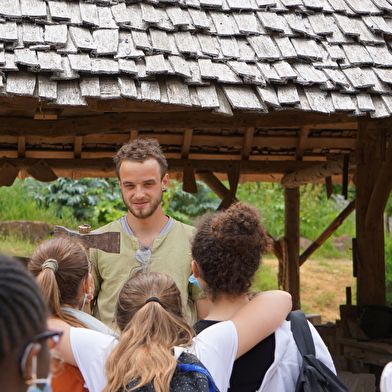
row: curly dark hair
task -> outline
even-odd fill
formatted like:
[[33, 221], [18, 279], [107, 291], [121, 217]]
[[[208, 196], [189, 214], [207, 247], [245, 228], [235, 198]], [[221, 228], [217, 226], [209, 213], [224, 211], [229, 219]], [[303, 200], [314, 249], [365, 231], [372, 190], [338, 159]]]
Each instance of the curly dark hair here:
[[118, 178], [120, 179], [119, 170], [120, 172], [120, 167], [123, 161], [132, 161], [143, 162], [149, 159], [156, 159], [160, 167], [161, 178], [163, 178], [166, 173], [168, 169], [167, 161], [162, 151], [159, 143], [157, 139], [149, 138], [137, 138], [123, 145], [117, 153], [113, 159], [116, 166], [115, 171]]
[[260, 265], [262, 255], [271, 251], [272, 241], [266, 229], [260, 222], [260, 216], [256, 207], [240, 202], [233, 204], [226, 210], [204, 215], [196, 224], [197, 229], [192, 240], [192, 255], [199, 267], [201, 276], [208, 286], [204, 289], [213, 302], [221, 294], [236, 296], [247, 293], [253, 281], [253, 277]]

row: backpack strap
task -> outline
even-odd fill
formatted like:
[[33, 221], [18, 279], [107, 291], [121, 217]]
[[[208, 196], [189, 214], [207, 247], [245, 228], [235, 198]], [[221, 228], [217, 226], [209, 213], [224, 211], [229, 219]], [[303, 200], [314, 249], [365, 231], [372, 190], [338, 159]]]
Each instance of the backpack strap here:
[[177, 366], [179, 370], [184, 372], [191, 371], [195, 371], [203, 374], [207, 376], [209, 383], [209, 392], [214, 392], [218, 391], [219, 392], [219, 390], [215, 384], [215, 383], [212, 377], [207, 370], [203, 367], [198, 365], [192, 364], [179, 363]]
[[291, 321], [291, 330], [293, 334], [294, 339], [300, 352], [302, 356], [308, 355], [310, 354], [315, 356], [315, 348], [312, 335], [310, 329], [307, 319], [304, 313], [300, 310], [296, 310], [289, 313], [286, 320]]

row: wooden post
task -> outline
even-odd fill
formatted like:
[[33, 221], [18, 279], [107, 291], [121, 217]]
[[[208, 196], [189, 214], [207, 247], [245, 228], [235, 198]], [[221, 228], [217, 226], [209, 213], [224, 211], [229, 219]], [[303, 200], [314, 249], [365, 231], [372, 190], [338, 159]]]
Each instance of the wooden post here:
[[300, 196], [299, 187], [294, 188], [285, 188], [285, 237], [287, 242], [288, 260], [288, 272], [287, 270], [289, 291], [292, 296], [293, 304], [293, 309], [300, 309], [300, 286], [299, 263], [299, 241], [300, 237], [299, 233], [300, 215]]
[[381, 169], [383, 152], [385, 146], [382, 142], [382, 133], [379, 127], [376, 130], [371, 121], [359, 119], [356, 153], [357, 157], [356, 178], [356, 240], [357, 248], [356, 259], [357, 281], [357, 305], [360, 307], [367, 304], [378, 305], [385, 305], [386, 301], [385, 276], [384, 237], [383, 224], [383, 213], [371, 216], [372, 225], [365, 225], [368, 209], [372, 209], [370, 203], [371, 197]]

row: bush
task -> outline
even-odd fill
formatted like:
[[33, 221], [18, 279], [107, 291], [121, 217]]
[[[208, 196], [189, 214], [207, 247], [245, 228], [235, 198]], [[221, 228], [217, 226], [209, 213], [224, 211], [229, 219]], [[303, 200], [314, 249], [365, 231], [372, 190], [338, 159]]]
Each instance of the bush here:
[[386, 301], [388, 306], [392, 306], [392, 235], [388, 233], [385, 236], [385, 266], [386, 288]]

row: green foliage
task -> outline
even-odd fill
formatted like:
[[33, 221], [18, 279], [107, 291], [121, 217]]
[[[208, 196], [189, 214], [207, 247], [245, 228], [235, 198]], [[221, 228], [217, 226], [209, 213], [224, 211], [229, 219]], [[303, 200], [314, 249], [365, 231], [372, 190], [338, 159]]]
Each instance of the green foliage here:
[[[300, 195], [301, 199], [300, 212], [300, 235], [310, 240], [315, 240], [325, 229], [340, 213], [348, 204], [350, 200], [345, 200], [341, 195], [341, 186], [334, 185], [334, 193], [328, 200], [326, 196], [325, 186], [321, 184], [308, 184], [300, 187]], [[237, 198], [242, 201], [257, 206], [260, 211], [263, 223], [274, 238], [278, 238], [284, 235], [284, 215], [285, 211], [284, 190], [279, 183], [245, 183], [238, 185]], [[334, 247], [329, 238], [311, 257], [351, 257], [350, 250], [343, 254]], [[347, 234], [354, 238], [355, 234], [355, 217], [352, 213], [333, 234], [332, 238], [343, 234]], [[349, 198], [353, 198], [352, 191]]]
[[47, 210], [46, 208], [37, 208], [37, 205], [33, 196], [28, 193], [24, 187], [24, 181], [17, 179], [11, 187], [0, 187], [0, 221], [19, 220], [27, 220], [44, 221], [49, 222], [52, 218], [52, 212]]
[[166, 213], [176, 219], [184, 223], [192, 225], [194, 220], [208, 211], [213, 211], [217, 209], [220, 203], [219, 198], [206, 186], [204, 182], [197, 181], [198, 194], [193, 194], [187, 193], [182, 190], [182, 184], [171, 180], [166, 190], [163, 194], [163, 208]]
[[251, 288], [252, 291], [264, 291], [278, 289], [278, 283], [276, 273], [273, 272], [270, 265], [266, 265], [262, 264], [259, 268], [254, 277], [254, 282]]
[[73, 180], [69, 178], [61, 178], [48, 184], [35, 181], [31, 179], [27, 179], [25, 185], [28, 192], [34, 198], [39, 206], [45, 209], [52, 210], [58, 219], [64, 218], [70, 211], [78, 223], [87, 223], [94, 227], [109, 222], [113, 217], [117, 217], [117, 210], [122, 209], [124, 212], [124, 207], [121, 201], [121, 194], [117, 185], [117, 180], [113, 179], [89, 178], [83, 178], [79, 180]]
[[385, 236], [385, 264], [386, 286], [386, 296], [387, 304], [388, 306], [392, 306], [392, 236], [389, 232]]

